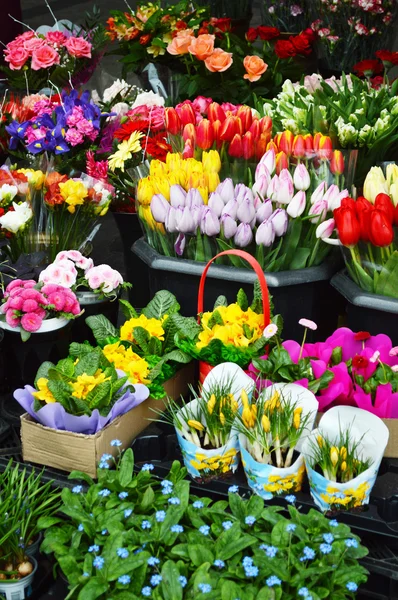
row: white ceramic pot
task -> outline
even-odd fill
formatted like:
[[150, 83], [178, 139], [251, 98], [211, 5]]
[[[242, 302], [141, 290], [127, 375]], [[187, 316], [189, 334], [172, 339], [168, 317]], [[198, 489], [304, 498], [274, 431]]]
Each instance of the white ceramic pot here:
[[[66, 326], [69, 322], [71, 321], [65, 318], [50, 318], [52, 319], [47, 319], [43, 321], [41, 326], [39, 330], [33, 333], [34, 335], [58, 330]], [[19, 326], [15, 327], [11, 327], [7, 322], [0, 321], [0, 327], [5, 330], [16, 333], [20, 333], [21, 329]]]
[[34, 568], [31, 574], [19, 580], [11, 581], [0, 581], [0, 597], [3, 597], [7, 600], [25, 600], [28, 596], [28, 589], [31, 585], [38, 567], [38, 564], [35, 558], [29, 557], [30, 562], [32, 562]]

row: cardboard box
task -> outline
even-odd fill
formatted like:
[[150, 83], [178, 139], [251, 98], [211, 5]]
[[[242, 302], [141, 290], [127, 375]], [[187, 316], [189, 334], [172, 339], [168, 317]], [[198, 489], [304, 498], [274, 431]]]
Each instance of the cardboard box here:
[[[398, 458], [398, 419], [381, 419], [389, 429], [389, 440], [384, 453], [384, 456], [390, 458]], [[322, 417], [324, 413], [318, 413], [315, 426], [317, 426], [321, 417]]]
[[[135, 437], [149, 425], [150, 419], [156, 419], [156, 415], [151, 408], [165, 410], [164, 400], [156, 400], [150, 397], [134, 409], [118, 417], [111, 423], [94, 435], [79, 434], [67, 431], [62, 431], [43, 426], [35, 421], [26, 413], [21, 416], [21, 427], [22, 455], [25, 462], [36, 463], [70, 472], [74, 470], [83, 471], [92, 477], [96, 477], [97, 467], [101, 457], [104, 453], [118, 454], [118, 449], [110, 447], [110, 442], [114, 439], [122, 440], [123, 448], [128, 448]], [[165, 383], [164, 387], [168, 396], [177, 399], [188, 392], [188, 384], [194, 382], [194, 364], [190, 363], [177, 372], [175, 376]]]

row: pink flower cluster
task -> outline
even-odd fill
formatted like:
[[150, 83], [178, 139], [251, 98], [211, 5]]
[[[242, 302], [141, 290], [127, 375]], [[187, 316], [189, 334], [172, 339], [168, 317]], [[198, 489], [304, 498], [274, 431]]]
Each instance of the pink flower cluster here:
[[48, 69], [59, 64], [64, 56], [70, 56], [76, 58], [91, 58], [91, 54], [92, 44], [82, 37], [68, 36], [60, 31], [48, 31], [45, 36], [38, 34], [30, 30], [18, 36], [6, 46], [4, 53], [5, 61], [8, 62], [11, 70], [20, 70], [31, 60], [30, 68], [33, 70]]
[[164, 129], [165, 121], [165, 110], [163, 106], [155, 106], [141, 105], [133, 108], [129, 110], [125, 115], [135, 120], [148, 120], [150, 127], [153, 131], [159, 131]]
[[90, 141], [94, 141], [98, 134], [98, 130], [94, 126], [92, 122], [85, 118], [82, 106], [75, 106], [67, 118], [66, 122], [69, 128], [66, 133], [65, 140], [73, 146], [83, 143], [86, 136]]
[[74, 316], [80, 314], [80, 307], [75, 294], [68, 289], [57, 285], [48, 284], [40, 288], [34, 280], [24, 280], [16, 279], [7, 286], [4, 296], [6, 300], [2, 306], [1, 311], [5, 316], [7, 324], [14, 328], [20, 326], [26, 331], [31, 333], [39, 330], [44, 319], [52, 312], [59, 313], [59, 312], [68, 313]]
[[89, 287], [93, 290], [101, 289], [104, 294], [108, 294], [114, 292], [119, 286], [123, 284], [123, 278], [119, 272], [107, 265], [103, 264], [91, 268], [84, 274]]
[[[214, 99], [202, 96], [198, 96], [192, 101], [190, 100], [186, 100], [175, 107], [176, 112], [180, 118], [182, 117], [183, 107], [186, 105], [190, 105], [193, 109], [196, 115], [196, 119], [198, 124], [203, 118], [208, 118], [208, 108], [213, 102]], [[225, 112], [226, 116], [235, 116], [237, 112], [241, 105], [235, 105], [229, 102], [225, 102], [221, 104], [221, 109]]]

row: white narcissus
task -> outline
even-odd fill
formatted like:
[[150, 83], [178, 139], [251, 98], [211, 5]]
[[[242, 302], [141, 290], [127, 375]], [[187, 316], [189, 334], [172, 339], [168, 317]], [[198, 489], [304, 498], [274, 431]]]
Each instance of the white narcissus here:
[[14, 211], [9, 211], [0, 218], [0, 224], [3, 228], [12, 233], [17, 233], [20, 229], [24, 227], [27, 222], [32, 218], [33, 214], [32, 210], [27, 202], [24, 202], [20, 204], [13, 203]]

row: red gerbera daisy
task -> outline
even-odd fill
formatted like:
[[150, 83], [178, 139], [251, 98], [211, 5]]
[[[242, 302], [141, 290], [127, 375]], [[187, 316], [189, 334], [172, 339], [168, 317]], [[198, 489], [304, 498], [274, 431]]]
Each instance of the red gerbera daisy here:
[[171, 145], [167, 143], [164, 133], [158, 133], [152, 137], [142, 138], [141, 143], [142, 149], [146, 151], [146, 155], [148, 155], [155, 159], [161, 160], [164, 163], [166, 159], [167, 153], [172, 151]]
[[371, 336], [372, 335], [368, 332], [364, 331], [360, 331], [356, 333], [355, 333], [354, 337], [355, 341], [364, 341], [368, 340]]
[[130, 121], [122, 125], [119, 129], [114, 132], [114, 137], [120, 141], [124, 141], [129, 139], [132, 133], [136, 131], [141, 131], [143, 132], [147, 130], [149, 126], [148, 120], [144, 119], [139, 119], [141, 120]]

